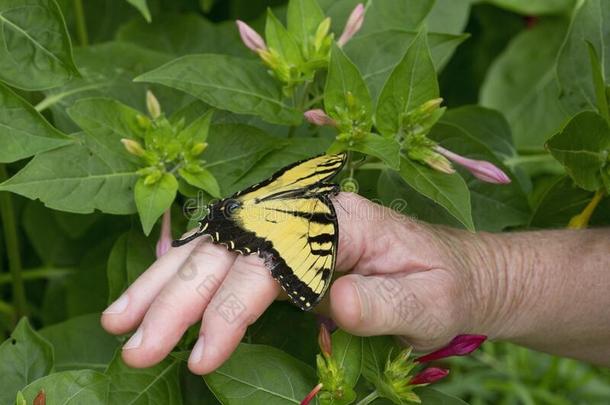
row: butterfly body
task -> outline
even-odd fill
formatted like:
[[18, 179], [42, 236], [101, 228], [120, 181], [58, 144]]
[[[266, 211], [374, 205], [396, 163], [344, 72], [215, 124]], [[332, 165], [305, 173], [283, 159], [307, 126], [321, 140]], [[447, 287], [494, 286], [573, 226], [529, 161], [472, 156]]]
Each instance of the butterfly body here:
[[335, 155], [324, 155], [298, 162], [279, 171], [268, 179], [209, 206], [207, 215], [201, 220], [199, 230], [192, 235], [173, 243], [179, 246], [201, 235], [209, 235], [214, 243], [225, 245], [227, 249], [245, 255], [256, 254], [265, 260], [265, 264], [295, 305], [304, 310], [310, 310], [317, 304], [328, 288], [336, 260], [338, 237], [337, 217], [330, 197], [339, 192], [339, 186], [326, 181], [339, 172], [345, 161], [345, 154]]

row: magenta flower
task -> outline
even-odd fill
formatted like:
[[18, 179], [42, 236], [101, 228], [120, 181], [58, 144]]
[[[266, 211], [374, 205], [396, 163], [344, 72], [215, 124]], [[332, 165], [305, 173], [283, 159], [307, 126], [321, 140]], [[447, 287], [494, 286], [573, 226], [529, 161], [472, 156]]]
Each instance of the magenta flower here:
[[319, 384], [315, 386], [309, 394], [301, 401], [300, 405], [309, 405], [312, 400], [319, 392], [322, 388], [324, 384], [320, 383]]
[[162, 218], [162, 222], [160, 236], [157, 242], [156, 247], [156, 257], [159, 258], [162, 256], [170, 249], [172, 241], [171, 228], [171, 208], [168, 208], [164, 213]]
[[267, 46], [263, 38], [252, 28], [247, 24], [241, 20], [237, 20], [236, 22], [239, 32], [241, 38], [246, 47], [256, 52], [263, 51], [267, 50]]
[[471, 353], [482, 345], [487, 338], [485, 335], [458, 335], [446, 346], [438, 350], [418, 358], [415, 361], [422, 363], [428, 362], [454, 356], [463, 356]]
[[315, 125], [322, 126], [336, 126], [336, 122], [330, 117], [321, 109], [312, 109], [304, 112], [304, 116], [307, 121]]
[[350, 15], [342, 33], [340, 37], [337, 42], [340, 47], [344, 46], [361, 28], [363, 23], [365, 11], [364, 5], [360, 2], [354, 9]]
[[420, 385], [433, 383], [445, 377], [449, 374], [449, 370], [441, 368], [434, 367], [430, 367], [425, 369], [421, 372], [413, 377], [409, 382], [409, 385]]
[[472, 173], [477, 178], [485, 182], [499, 184], [507, 184], [511, 182], [511, 179], [500, 169], [491, 163], [486, 161], [470, 159], [457, 154], [446, 149], [440, 146], [435, 146], [436, 151], [455, 163], [464, 167]]

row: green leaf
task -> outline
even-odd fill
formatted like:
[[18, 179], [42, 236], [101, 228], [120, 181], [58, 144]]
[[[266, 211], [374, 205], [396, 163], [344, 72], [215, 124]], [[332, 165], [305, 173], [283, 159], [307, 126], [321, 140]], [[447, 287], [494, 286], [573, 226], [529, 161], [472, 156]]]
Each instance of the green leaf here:
[[119, 139], [141, 131], [136, 122], [137, 111], [112, 100], [104, 99], [86, 99], [76, 103], [68, 110], [71, 118], [86, 130], [85, 135], [79, 134], [74, 135], [79, 143], [39, 154], [23, 169], [12, 178], [0, 185], [0, 189], [9, 190], [33, 199], [38, 197], [50, 208], [80, 213], [90, 213], [96, 208], [105, 212], [119, 214], [129, 214], [135, 211], [132, 188], [137, 176], [137, 158], [127, 153]]
[[469, 230], [474, 231], [474, 226], [471, 209], [470, 193], [465, 182], [457, 173], [449, 174], [439, 172], [406, 158], [402, 158], [399, 172], [404, 181], [406, 182], [418, 192], [429, 198], [443, 207], [458, 220]]
[[154, 70], [137, 77], [135, 81], [140, 81], [158, 83], [184, 91], [215, 107], [237, 113], [256, 115], [271, 123], [290, 125], [299, 124], [302, 120], [301, 114], [283, 101], [280, 83], [272, 78], [261, 63], [225, 55], [206, 54], [181, 57]]
[[[273, 150], [281, 148], [287, 143], [283, 140], [270, 136], [261, 130], [250, 126], [238, 124], [220, 124], [212, 126], [208, 140], [209, 146], [200, 157], [206, 162], [205, 168], [211, 172], [219, 183], [222, 195], [227, 196], [248, 186], [255, 183], [250, 171], [260, 160]], [[231, 151], [230, 155], [226, 151]]]
[[472, 105], [448, 110], [443, 116], [440, 121], [444, 121], [449, 122], [467, 132], [479, 142], [485, 145], [494, 153], [497, 158], [502, 160], [510, 158], [516, 157], [517, 153], [513, 145], [510, 128], [505, 118], [500, 112]]
[[339, 329], [332, 334], [332, 352], [333, 358], [337, 359], [338, 364], [342, 367], [347, 382], [351, 387], [355, 386], [360, 376], [362, 370], [363, 356], [365, 338], [352, 335], [344, 331]]
[[210, 390], [200, 376], [187, 372], [181, 373], [181, 390], [183, 398], [183, 405], [222, 405]]
[[215, 395], [222, 403], [234, 405], [247, 404], [266, 404], [271, 405], [292, 403], [299, 404], [316, 384], [315, 372], [312, 368], [279, 350], [268, 346], [243, 344], [242, 342], [229, 360], [214, 372], [203, 377]]
[[112, 359], [115, 351], [119, 345], [119, 340], [101, 328], [99, 312], [75, 317], [63, 322], [46, 327], [40, 330], [40, 335], [49, 341], [55, 348], [55, 369], [59, 371], [73, 369], [95, 369], [99, 371], [104, 371]]
[[26, 90], [41, 90], [58, 86], [66, 82], [79, 73], [74, 64], [69, 36], [60, 9], [55, 1], [17, 0], [9, 0], [0, 3], [0, 79], [12, 86]]
[[81, 77], [75, 78], [65, 85], [46, 92], [46, 98], [35, 107], [40, 111], [49, 108], [53, 111], [54, 125], [68, 133], [77, 129], [66, 113], [66, 109], [80, 99], [96, 97], [112, 98], [139, 111], [146, 111], [145, 98], [146, 90], [152, 90], [160, 101], [166, 114], [170, 114], [187, 102], [192, 101], [192, 97], [164, 86], [141, 83], [134, 83], [133, 79], [140, 74], [155, 68], [171, 60], [171, 56], [149, 50], [129, 43], [110, 42], [76, 49], [75, 56], [77, 63], [81, 70]]
[[167, 173], [163, 173], [162, 177], [152, 185], [145, 185], [145, 178], [141, 177], [136, 183], [134, 192], [135, 202], [142, 225], [144, 233], [148, 235], [158, 219], [171, 205], [175, 199], [178, 188], [178, 182], [172, 174]]
[[391, 168], [395, 170], [398, 170], [400, 163], [400, 146], [397, 140], [385, 138], [377, 134], [367, 133], [363, 139], [355, 140], [349, 143], [342, 141], [336, 141], [327, 149], [327, 154], [338, 153], [346, 150], [350, 150], [359, 152], [379, 158]]
[[[567, 29], [567, 22], [565, 18], [545, 18], [530, 29], [524, 30], [514, 38], [506, 49], [491, 66], [481, 89], [481, 105], [502, 111], [510, 124], [517, 150], [542, 150], [545, 142], [550, 136], [559, 130], [562, 124], [568, 117], [562, 108], [559, 99], [559, 89], [555, 73], [557, 56]], [[539, 46], [542, 41], [546, 46]]]
[[268, 47], [278, 52], [281, 57], [292, 65], [299, 65], [302, 61], [301, 52], [298, 45], [291, 34], [274, 15], [270, 8], [267, 12], [267, 18], [265, 28], [265, 39]]
[[393, 137], [400, 131], [403, 114], [408, 113], [425, 102], [439, 97], [439, 90], [433, 63], [427, 43], [426, 31], [421, 31], [409, 47], [403, 58], [393, 70], [382, 90], [378, 101], [375, 116], [376, 127], [384, 136]]
[[22, 318], [9, 338], [0, 345], [0, 381], [2, 381], [2, 390], [0, 390], [0, 403], [6, 404], [13, 403], [17, 391], [33, 381], [46, 375], [53, 369], [54, 359], [53, 348], [48, 342], [32, 329], [27, 319]]
[[450, 226], [456, 228], [463, 228], [462, 224], [444, 208], [408, 185], [397, 172], [390, 170], [383, 170], [377, 180], [376, 194], [383, 204], [395, 210], [404, 214], [432, 224], [440, 224]]
[[137, 177], [135, 164], [125, 159], [126, 154], [118, 138], [108, 139], [111, 133], [107, 131], [96, 131], [94, 136], [87, 134], [75, 134], [78, 143], [39, 154], [14, 176], [0, 185], [0, 190], [10, 191], [32, 199], [40, 199], [48, 208], [78, 213], [91, 213], [97, 209], [103, 212], [115, 214], [130, 214], [135, 212], [133, 197], [133, 187]]
[[372, 101], [368, 90], [366, 84], [356, 66], [352, 63], [338, 46], [334, 45], [332, 49], [327, 78], [324, 93], [324, 104], [326, 112], [332, 115], [339, 109], [346, 110], [350, 110], [350, 104], [348, 100], [348, 93], [351, 93], [356, 101], [358, 109], [364, 112], [365, 117], [364, 121], [370, 121], [372, 117]]
[[35, 381], [26, 387], [23, 392], [28, 404], [31, 404], [40, 391], [44, 390], [46, 397], [45, 405], [78, 405], [82, 404], [93, 405], [103, 405], [108, 403], [107, 400], [109, 380], [104, 374], [91, 370], [74, 370], [55, 373]]
[[430, 133], [430, 138], [438, 142], [444, 147], [454, 152], [472, 159], [488, 161], [503, 170], [512, 180], [510, 184], [491, 184], [478, 180], [466, 170], [456, 166], [460, 173], [466, 180], [471, 194], [473, 218], [476, 229], [486, 231], [497, 232], [507, 228], [526, 224], [530, 215], [528, 202], [526, 196], [517, 179], [503, 163], [501, 158], [517, 155], [510, 143], [510, 130], [506, 122], [501, 115], [496, 112], [473, 106], [469, 106], [448, 111]]
[[610, 128], [605, 120], [595, 112], [585, 111], [574, 116], [567, 124], [562, 131], [552, 137], [547, 144], [550, 151], [557, 160], [565, 166], [567, 172], [577, 185], [589, 191], [596, 191], [602, 186], [600, 170], [607, 165], [610, 146]]
[[572, 180], [567, 176], [560, 176], [547, 186], [540, 197], [536, 202], [529, 222], [528, 227], [539, 228], [562, 228], [566, 227], [572, 217], [580, 213], [592, 198], [591, 192], [582, 189], [576, 186]]
[[213, 23], [197, 14], [182, 13], [165, 13], [156, 17], [154, 21], [149, 23], [141, 19], [133, 19], [129, 22], [121, 26], [116, 35], [117, 40], [133, 43], [141, 47], [171, 55], [180, 56], [201, 53], [219, 53], [237, 56], [245, 56], [249, 55], [250, 50], [244, 46], [239, 37], [238, 32], [233, 21]]
[[289, 32], [293, 34], [296, 39], [307, 49], [311, 37], [325, 17], [324, 13], [316, 0], [290, 0], [288, 4], [287, 13], [287, 28]]
[[146, 0], [127, 0], [127, 2], [134, 6], [142, 15], [145, 19], [147, 22], [151, 22], [151, 16], [149, 8]]
[[3, 128], [0, 132], [0, 162], [5, 163], [16, 161], [27, 157], [71, 143], [71, 139], [54, 128], [28, 103], [0, 82], [0, 128]]
[[[248, 328], [245, 338], [248, 343], [272, 346], [306, 363], [311, 363], [314, 359], [319, 350], [317, 342], [317, 338], [318, 328], [315, 316], [309, 313], [305, 313], [289, 303], [277, 301], [271, 305], [257, 321]], [[281, 325], [290, 323], [291, 327], [285, 329], [282, 333], [278, 333], [278, 325]]]
[[467, 23], [472, 3], [476, 3], [476, 0], [436, 0], [430, 12], [426, 18], [426, 25], [429, 31], [443, 33], [454, 34], [458, 34], [462, 33]]
[[[45, 207], [41, 204], [35, 201], [30, 200], [24, 205], [22, 225], [26, 235], [33, 248], [33, 253], [36, 253], [51, 276], [54, 270], [59, 274], [66, 274], [72, 271], [68, 268], [75, 264], [82, 253], [81, 247], [86, 245], [86, 243], [80, 244], [59, 225], [56, 214], [61, 211], [53, 211]], [[78, 215], [80, 218], [97, 219], [95, 215], [87, 216]], [[61, 213], [65, 215], [76, 215], [76, 214]], [[56, 265], [59, 269], [55, 268]]]
[[105, 373], [110, 379], [110, 385], [107, 403], [112, 404], [157, 405], [182, 405], [182, 397], [179, 386], [179, 368], [181, 361], [175, 358], [169, 357], [153, 367], [140, 369], [130, 368], [122, 362], [120, 351], [117, 351], [115, 357]]
[[365, 34], [382, 31], [389, 29], [395, 29], [418, 30], [426, 17], [433, 7], [434, 1], [407, 0], [405, 1], [373, 1], [368, 4], [363, 25], [360, 33]]
[[102, 231], [97, 234], [96, 241], [88, 246], [88, 250], [84, 253], [78, 265], [77, 271], [69, 275], [66, 281], [65, 298], [67, 317], [72, 317], [96, 312], [100, 312], [105, 309], [107, 304], [108, 290], [106, 282], [106, 261], [115, 238], [112, 234], [107, 236], [103, 233], [110, 230], [102, 226]]
[[367, 337], [363, 338], [363, 352], [362, 375], [371, 383], [376, 387], [380, 387], [384, 385], [384, 372], [387, 360], [393, 353], [394, 357], [398, 352], [398, 347], [392, 336], [376, 336], [372, 337]]
[[511, 11], [525, 15], [530, 15], [534, 16], [539, 15], [555, 14], [568, 13], [574, 5], [576, 1], [574, 0], [550, 0], [534, 1], [534, 2], [527, 0], [488, 0], [486, 1], [497, 6], [505, 8]]
[[201, 172], [195, 173], [191, 173], [182, 168], [179, 171], [180, 176], [188, 183], [193, 186], [201, 189], [205, 191], [213, 197], [220, 198], [221, 194], [220, 192], [220, 188], [216, 179], [209, 171], [205, 169], [201, 169]]
[[610, 124], [610, 112], [608, 108], [608, 102], [606, 94], [606, 87], [604, 81], [604, 74], [602, 70], [603, 68], [601, 64], [595, 47], [588, 41], [586, 41], [591, 67], [598, 111], [603, 118]]
[[108, 258], [107, 269], [107, 274], [109, 291], [108, 302], [112, 302], [118, 298], [125, 290], [130, 285], [153, 263], [155, 258], [155, 251], [154, 244], [141, 233], [139, 229], [132, 228], [118, 238], [113, 246]]
[[[136, 110], [121, 103], [115, 100], [103, 98], [88, 98], [76, 102], [68, 110], [69, 115], [80, 127], [91, 136], [95, 137], [101, 143], [117, 151], [125, 147], [119, 141], [123, 138], [137, 138], [143, 134], [143, 129], [138, 125], [137, 116], [142, 114]], [[127, 159], [137, 162], [139, 161], [124, 150], [123, 157]]]
[[[408, 48], [419, 33], [415, 31], [395, 30], [386, 30], [364, 35], [360, 35], [349, 41], [344, 48], [346, 53], [359, 69], [363, 76], [374, 99], [377, 98], [388, 77], [397, 64], [404, 56]], [[446, 64], [459, 44], [468, 38], [469, 34], [456, 35], [430, 32], [426, 35], [435, 69], [439, 72]]]
[[178, 134], [178, 140], [191, 140], [195, 143], [202, 143], [206, 142], [208, 136], [214, 110], [208, 110], [205, 114], [201, 115], [191, 123], [183, 130]]
[[423, 404], [448, 405], [468, 405], [466, 402], [454, 396], [452, 396], [432, 388], [426, 387], [422, 388], [417, 388], [416, 393], [420, 398]]
[[[595, 51], [596, 55], [606, 55], [610, 50], [610, 41], [608, 41], [608, 33], [610, 29], [607, 17], [610, 13], [610, 3], [603, 0], [588, 0], [582, 2], [575, 13], [568, 33], [560, 52], [557, 64], [557, 76], [560, 84], [562, 105], [569, 114], [574, 114], [584, 110], [596, 110], [597, 106], [593, 70], [583, 68], [583, 63], [590, 60], [587, 41]], [[603, 61], [602, 77], [608, 77], [610, 72], [607, 62]]]

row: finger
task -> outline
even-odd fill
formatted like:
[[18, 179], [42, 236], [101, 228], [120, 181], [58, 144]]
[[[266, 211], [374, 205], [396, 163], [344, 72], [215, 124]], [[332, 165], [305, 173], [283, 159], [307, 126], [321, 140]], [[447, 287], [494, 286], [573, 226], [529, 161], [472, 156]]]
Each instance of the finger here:
[[341, 192], [333, 199], [339, 225], [339, 243], [336, 269], [340, 271], [351, 271], [358, 274], [369, 275], [376, 274], [423, 271], [443, 267], [442, 256], [439, 252], [445, 252], [444, 246], [439, 246], [439, 238], [432, 228], [425, 224], [416, 221], [390, 208], [376, 204], [356, 194]]
[[193, 251], [190, 258], [161, 291], [151, 305], [137, 331], [123, 347], [123, 358], [127, 364], [136, 367], [146, 367], [156, 364], [168, 355], [178, 342], [188, 327], [199, 320], [203, 311], [222, 282], [235, 259], [235, 255], [227, 251], [224, 247], [205, 242]]
[[149, 307], [157, 295], [165, 285], [183, 265], [189, 257], [193, 250], [206, 241], [202, 239], [176, 248], [172, 248], [164, 255], [156, 261], [143, 273], [137, 279], [120, 297], [103, 312], [101, 320], [102, 326], [109, 332], [115, 334], [122, 334], [134, 329], [140, 323]]
[[457, 290], [450, 274], [443, 270], [432, 270], [425, 272], [392, 276], [375, 276], [347, 275], [336, 280], [331, 289], [331, 308], [333, 319], [344, 329], [354, 334], [366, 336], [375, 335], [403, 335], [418, 348], [434, 347], [448, 340], [459, 332], [464, 324], [460, 309], [461, 299], [456, 292]]
[[238, 256], [232, 268], [205, 311], [203, 318], [199, 340], [194, 347], [188, 363], [190, 370], [197, 374], [207, 374], [219, 367], [233, 352], [243, 337], [247, 327], [257, 319], [273, 301], [277, 297], [280, 290], [279, 284], [275, 281], [261, 259], [255, 256]]

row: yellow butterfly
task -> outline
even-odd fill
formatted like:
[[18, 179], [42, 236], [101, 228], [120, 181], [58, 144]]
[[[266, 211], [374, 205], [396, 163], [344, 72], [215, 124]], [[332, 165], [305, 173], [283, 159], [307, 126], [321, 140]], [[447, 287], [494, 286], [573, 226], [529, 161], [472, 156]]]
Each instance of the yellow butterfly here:
[[339, 192], [339, 185], [326, 182], [340, 171], [346, 160], [346, 154], [324, 155], [297, 162], [282, 169], [266, 180], [208, 206], [208, 213], [199, 223], [199, 229], [191, 235], [173, 242], [173, 246], [180, 246], [202, 235], [209, 235], [214, 243], [225, 245], [228, 249], [244, 255], [255, 254], [263, 258], [273, 277], [278, 281], [293, 303], [303, 310], [310, 310], [319, 302], [328, 288], [335, 266], [339, 231], [335, 210], [329, 197]]

